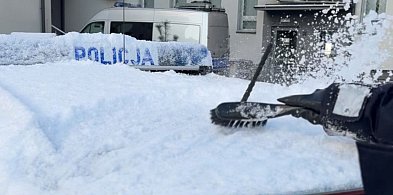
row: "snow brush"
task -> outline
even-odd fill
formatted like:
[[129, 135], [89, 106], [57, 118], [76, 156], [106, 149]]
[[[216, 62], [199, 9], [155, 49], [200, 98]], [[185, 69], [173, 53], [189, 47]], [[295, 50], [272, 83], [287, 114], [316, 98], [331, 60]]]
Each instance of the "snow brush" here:
[[211, 119], [213, 124], [216, 124], [221, 126], [237, 128], [248, 127], [257, 127], [265, 125], [268, 119], [288, 115], [295, 115], [303, 108], [298, 107], [290, 106], [282, 104], [274, 104], [255, 102], [227, 102], [219, 104], [215, 109], [211, 109]]
[[255, 102], [247, 102], [253, 88], [270, 53], [272, 49], [272, 45], [270, 42], [263, 55], [254, 75], [243, 96], [240, 102], [227, 102], [219, 104], [216, 108], [211, 110], [211, 120], [213, 124], [229, 127], [254, 127], [261, 126], [265, 125], [268, 118], [272, 118], [287, 115], [296, 110], [296, 107], [278, 104], [270, 104]]

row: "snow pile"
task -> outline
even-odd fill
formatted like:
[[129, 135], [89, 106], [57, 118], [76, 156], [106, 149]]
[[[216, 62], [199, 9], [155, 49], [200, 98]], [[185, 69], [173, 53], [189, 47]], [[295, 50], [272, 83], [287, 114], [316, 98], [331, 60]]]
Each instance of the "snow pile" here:
[[[357, 188], [362, 185], [355, 142], [349, 138], [327, 136], [321, 127], [312, 125], [304, 120], [291, 117], [285, 117], [269, 120], [266, 126], [254, 129], [240, 129], [236, 131], [210, 124], [209, 111], [221, 102], [239, 101], [249, 81], [222, 77], [212, 74], [205, 76], [188, 76], [171, 72], [161, 73], [142, 72], [121, 64], [106, 66], [101, 65], [123, 61], [122, 54], [130, 54], [126, 59], [130, 64], [139, 62], [149, 66], [150, 58], [144, 57], [147, 48], [154, 62], [156, 54], [160, 53], [160, 47], [149, 48], [150, 43], [140, 42], [128, 37], [126, 41], [128, 52], [121, 51], [122, 38], [117, 35], [84, 35], [71, 33], [64, 36], [47, 38], [17, 38], [12, 35], [0, 35], [0, 61], [17, 65], [0, 66], [0, 156], [0, 194], [182, 194], [300, 194]], [[334, 80], [355, 80], [357, 75], [365, 68], [379, 63], [384, 56], [374, 43], [380, 43], [383, 34], [370, 33], [356, 38], [349, 46], [338, 48], [338, 56], [332, 60], [325, 59], [326, 71], [305, 78], [302, 84], [283, 86], [264, 83], [257, 83], [248, 101], [276, 102], [277, 98], [289, 95], [311, 93], [317, 88], [324, 88]], [[205, 58], [187, 58], [182, 44], [175, 53], [166, 53], [168, 59], [181, 63], [210, 59], [210, 54]], [[200, 52], [203, 48], [193, 47], [190, 52], [196, 50]], [[33, 66], [16, 66], [20, 64], [36, 64]], [[374, 53], [365, 56], [366, 51]], [[172, 49], [171, 43], [165, 45]]]
[[[328, 137], [320, 126], [313, 126], [304, 120], [288, 117], [269, 120], [265, 127], [235, 131], [210, 124], [209, 111], [223, 101], [238, 101], [249, 83], [245, 80], [221, 77], [213, 74], [205, 76], [188, 76], [171, 72], [161, 73], [142, 72], [124, 65], [104, 66], [92, 61], [68, 61], [32, 66], [0, 66], [0, 171], [0, 194], [170, 194], [290, 194], [315, 193], [332, 190], [362, 187], [356, 147], [352, 140], [341, 137]], [[276, 98], [292, 94], [312, 92], [316, 87], [326, 87], [321, 82], [309, 87], [295, 85], [288, 87], [264, 83], [257, 83], [249, 101], [275, 102]]]
[[[165, 66], [212, 66], [212, 59], [210, 53], [206, 47], [201, 44], [172, 42], [168, 43], [158, 42], [141, 41], [129, 36], [124, 37], [119, 34], [113, 34], [109, 35], [101, 34], [87, 34], [71, 33], [61, 36], [53, 36], [42, 34], [34, 35], [30, 33], [26, 34], [20, 33], [15, 33], [8, 35], [0, 35], [0, 64], [4, 65], [17, 64], [27, 65], [50, 62], [65, 61], [74, 59], [77, 60], [90, 60], [99, 62], [103, 64], [116, 64], [124, 61], [124, 64], [146, 66], [152, 65]], [[124, 42], [126, 50], [124, 50]]]

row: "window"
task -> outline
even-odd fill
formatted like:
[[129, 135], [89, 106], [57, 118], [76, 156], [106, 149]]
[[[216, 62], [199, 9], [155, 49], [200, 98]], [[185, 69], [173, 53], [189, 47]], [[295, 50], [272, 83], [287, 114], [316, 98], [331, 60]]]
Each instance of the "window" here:
[[[190, 3], [196, 1], [194, 0], [174, 0], [170, 1], [171, 3], [171, 7], [175, 7], [180, 3]], [[215, 7], [217, 8], [221, 8], [221, 0], [210, 0], [209, 2]], [[203, 2], [202, 0], [199, 1]]]
[[[125, 34], [133, 37], [139, 40], [157, 41], [164, 42], [172, 41], [187, 42], [199, 43], [200, 37], [200, 27], [196, 25], [180, 24], [174, 24], [167, 22], [156, 23], [142, 22], [125, 22], [124, 29]], [[123, 33], [123, 22], [119, 21], [120, 22], [111, 22], [110, 27], [110, 33]]]
[[162, 42], [173, 41], [186, 42], [199, 43], [200, 33], [200, 27], [196, 25], [182, 24], [172, 24], [168, 22], [164, 22], [160, 23], [155, 23], [154, 26], [153, 37], [153, 41], [158, 41]]
[[[136, 7], [155, 8], [154, 7], [154, 0], [124, 0], [124, 2], [126, 5], [129, 4]], [[123, 0], [118, 0], [115, 2], [118, 2], [122, 4], [123, 2]]]
[[256, 18], [257, 12], [255, 8], [253, 7], [257, 4], [258, 0], [239, 0], [239, 10], [238, 17], [239, 15], [238, 24], [238, 31], [241, 32], [251, 32], [255, 33], [256, 31]]
[[319, 35], [320, 39], [321, 47], [321, 53], [325, 54], [324, 55], [329, 57], [333, 55], [334, 53], [334, 42], [332, 36], [333, 38], [334, 31], [328, 31], [324, 30], [326, 31], [321, 31]]
[[147, 8], [154, 8], [154, 0], [144, 0], [144, 7]]
[[365, 15], [369, 14], [371, 10], [372, 10], [378, 13], [378, 14], [386, 12], [386, 6], [387, 0], [363, 0], [363, 14]]
[[[152, 39], [152, 35], [153, 23], [135, 22], [125, 22], [124, 29], [124, 34], [131, 36], [139, 40], [146, 40], [151, 41]], [[110, 27], [110, 33], [123, 33], [123, 22], [111, 22]]]
[[104, 33], [104, 22], [93, 22], [89, 24], [80, 32], [85, 33]]

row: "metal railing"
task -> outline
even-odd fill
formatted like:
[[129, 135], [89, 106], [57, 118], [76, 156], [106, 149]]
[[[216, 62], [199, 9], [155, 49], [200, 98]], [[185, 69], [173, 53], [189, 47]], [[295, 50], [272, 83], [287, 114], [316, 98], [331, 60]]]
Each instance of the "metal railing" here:
[[344, 2], [341, 0], [278, 0], [279, 2], [284, 3], [311, 3], [317, 4], [322, 3], [336, 3], [336, 2], [340, 3]]
[[[66, 33], [57, 27], [53, 25], [51, 25], [52, 29], [56, 30], [54, 31], [57, 32], [58, 32], [63, 35], [66, 34]], [[58, 33], [56, 33], [56, 34], [57, 34]]]

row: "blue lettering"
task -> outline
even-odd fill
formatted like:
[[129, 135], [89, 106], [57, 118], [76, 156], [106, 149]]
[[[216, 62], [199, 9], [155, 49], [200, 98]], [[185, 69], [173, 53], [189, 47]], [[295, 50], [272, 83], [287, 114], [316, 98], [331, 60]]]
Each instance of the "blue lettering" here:
[[154, 62], [152, 56], [151, 58], [151, 54], [148, 48], [146, 48], [145, 51], [144, 56], [142, 60], [142, 64], [140, 65], [146, 65], [146, 62], [148, 62], [151, 64], [149, 65], [154, 65]]
[[131, 58], [131, 64], [134, 65], [139, 65], [141, 61], [140, 53], [140, 49], [138, 48], [136, 48], [136, 60], [132, 60]]
[[[125, 57], [127, 53], [128, 55], [128, 51], [126, 48], [125, 53], [125, 54], [123, 54], [124, 51], [123, 47], [122, 49], [121, 47], [118, 52], [118, 56], [119, 62], [123, 62], [123, 56], [124, 55], [124, 57]], [[129, 61], [126, 59], [124, 60], [124, 64], [128, 64]]]
[[101, 63], [105, 65], [108, 65], [113, 64], [109, 61], [105, 61], [105, 57], [104, 48], [102, 47], [101, 46], [100, 51]]
[[112, 49], [113, 57], [113, 64], [116, 64], [117, 62], [116, 53], [117, 55], [116, 48], [114, 48]]
[[79, 60], [78, 61], [86, 57], [86, 53], [85, 48], [81, 47], [76, 47], [74, 48], [75, 54], [75, 60]]
[[[106, 65], [114, 64], [123, 62], [124, 64], [139, 65], [155, 65], [155, 63], [149, 48], [144, 48], [144, 52], [142, 57], [140, 48], [136, 48], [135, 53], [136, 54], [135, 59], [127, 59], [125, 54], [129, 54], [129, 50], [122, 48], [118, 49], [115, 47], [112, 48], [112, 54], [111, 59], [105, 59], [105, 48], [100, 46], [99, 50], [95, 47], [89, 47], [87, 50], [83, 47], [74, 47], [75, 56], [75, 60], [83, 60], [87, 57], [90, 60], [94, 61], [99, 62]], [[197, 63], [201, 57], [205, 57], [207, 55], [207, 51], [202, 50], [201, 55], [194, 57], [193, 62]]]
[[91, 60], [93, 60], [92, 55], [93, 52], [94, 54], [94, 61], [98, 62], [99, 60], [99, 54], [97, 49], [93, 47], [91, 47], [89, 48], [87, 54], [88, 52], [88, 58]]

